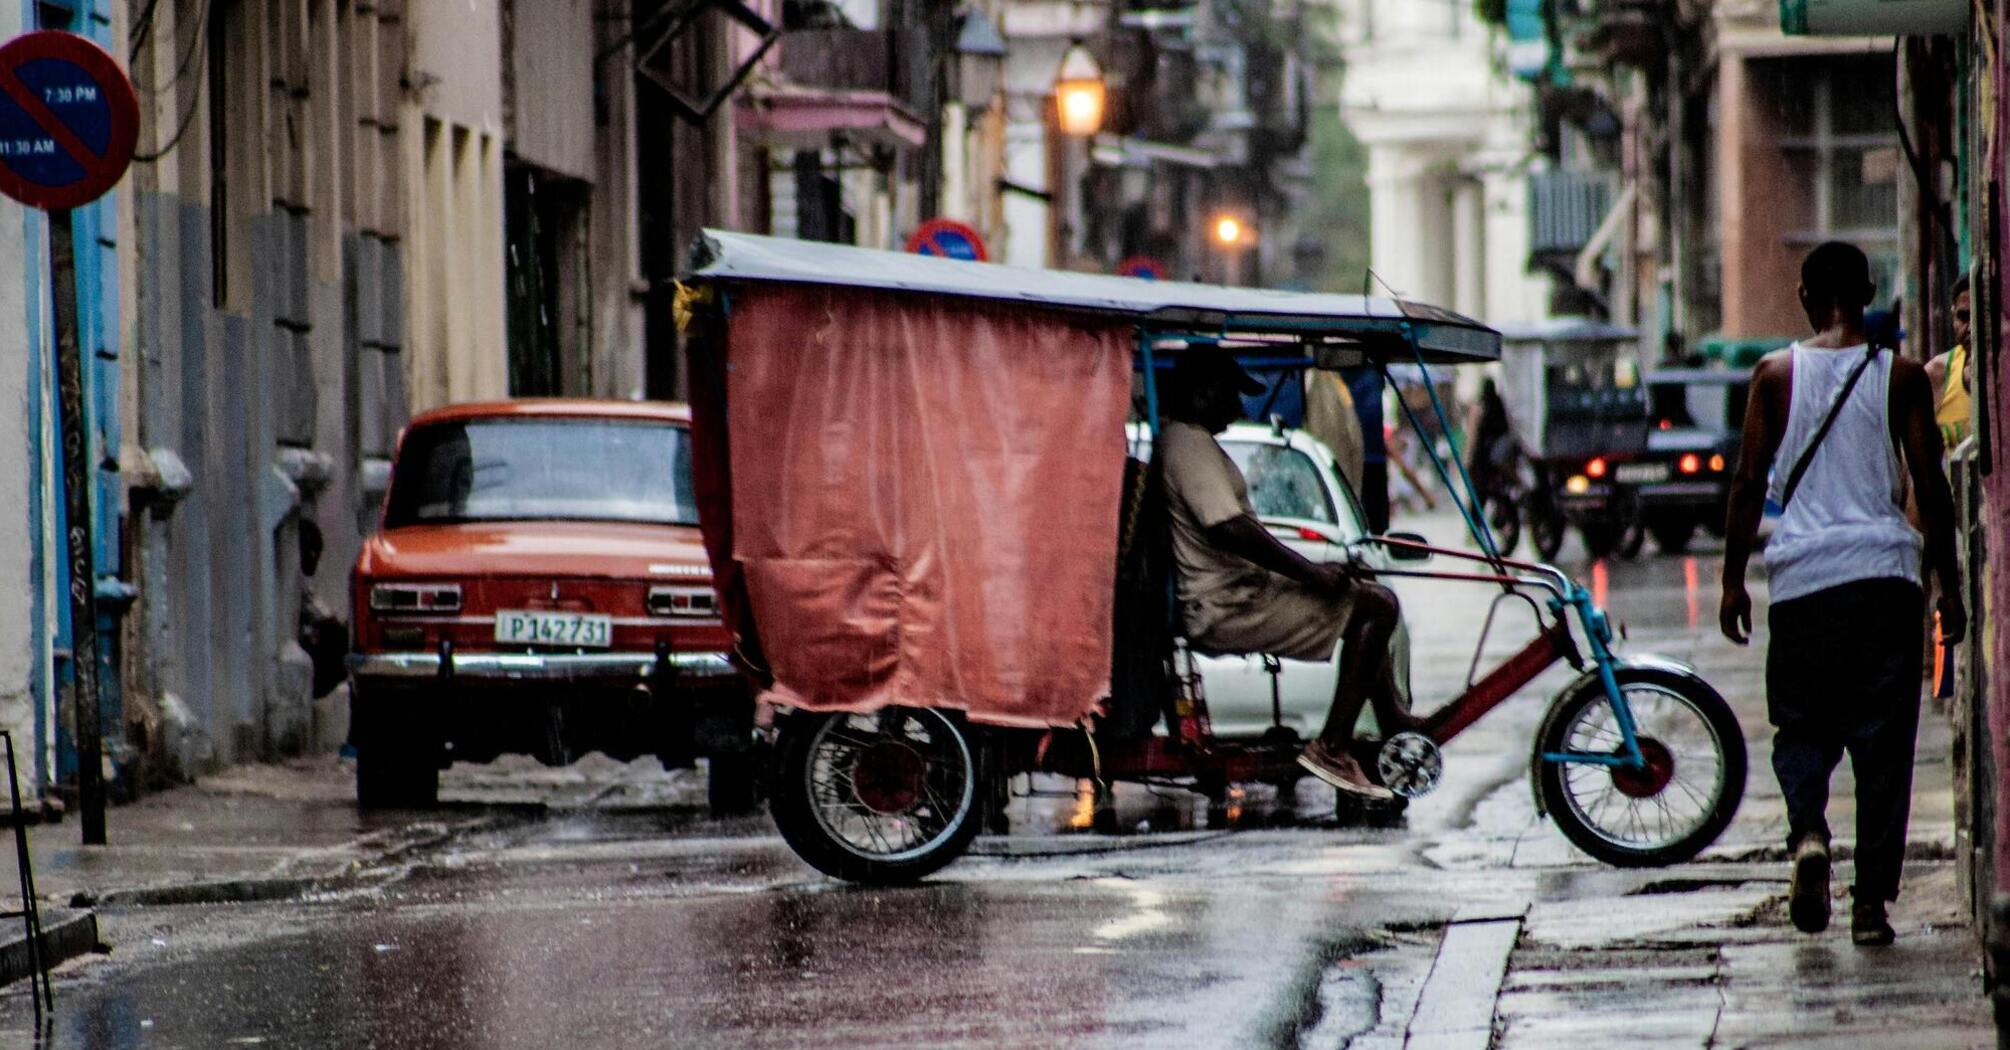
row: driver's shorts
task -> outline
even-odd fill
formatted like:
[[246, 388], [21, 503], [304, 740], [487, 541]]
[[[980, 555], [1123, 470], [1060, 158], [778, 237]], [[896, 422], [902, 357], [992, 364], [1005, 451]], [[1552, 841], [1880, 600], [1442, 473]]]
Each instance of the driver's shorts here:
[[1228, 607], [1196, 603], [1188, 606], [1188, 624], [1201, 623], [1200, 630], [1189, 629], [1188, 643], [1200, 652], [1225, 655], [1269, 654], [1282, 658], [1310, 661], [1331, 661], [1347, 622], [1357, 588], [1351, 587], [1339, 594], [1316, 591], [1279, 574], [1267, 573], [1265, 583], [1255, 594]]

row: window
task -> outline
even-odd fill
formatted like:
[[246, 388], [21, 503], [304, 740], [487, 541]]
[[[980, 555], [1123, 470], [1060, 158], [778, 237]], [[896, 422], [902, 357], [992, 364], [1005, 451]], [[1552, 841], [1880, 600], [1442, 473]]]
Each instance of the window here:
[[1769, 62], [1764, 83], [1772, 104], [1770, 113], [1790, 180], [1807, 194], [1797, 217], [1789, 220], [1788, 241], [1800, 248], [1835, 238], [1854, 243], [1869, 255], [1881, 299], [1887, 299], [1898, 290], [1898, 181], [1903, 162], [1897, 130], [1893, 63], [1887, 56], [1851, 56]]
[[598, 419], [527, 418], [441, 423], [423, 427], [408, 436], [398, 454], [385, 520], [386, 529], [417, 524], [520, 520], [579, 520], [694, 525], [697, 517], [687, 430], [683, 426]]
[[1309, 455], [1296, 449], [1259, 442], [1224, 440], [1221, 445], [1244, 475], [1252, 507], [1259, 517], [1296, 518], [1328, 524], [1338, 524], [1336, 512], [1318, 466]]

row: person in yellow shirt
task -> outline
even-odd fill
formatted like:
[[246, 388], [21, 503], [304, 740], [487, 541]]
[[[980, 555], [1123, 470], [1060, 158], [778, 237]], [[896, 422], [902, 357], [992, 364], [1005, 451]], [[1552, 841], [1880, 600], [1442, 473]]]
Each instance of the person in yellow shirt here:
[[1953, 346], [1951, 350], [1932, 359], [1924, 367], [1932, 383], [1935, 397], [1935, 420], [1942, 434], [1944, 447], [1951, 451], [1968, 435], [1973, 417], [1972, 398], [1972, 371], [1967, 344], [1971, 333], [1971, 301], [1968, 275], [1963, 274], [1955, 283], [1952, 296]]
[[[1972, 390], [1973, 375], [1967, 344], [1971, 336], [1971, 298], [1969, 277], [1965, 273], [1955, 281], [1951, 303], [1953, 348], [1929, 361], [1924, 366], [1934, 394], [1935, 422], [1941, 434], [1944, 448], [1951, 453], [1970, 433], [1973, 417]], [[1935, 666], [1933, 670], [1935, 695], [1943, 699], [1951, 697], [1954, 691], [1953, 646], [1947, 642], [1937, 642], [1934, 646]], [[1939, 633], [1929, 628], [1929, 639]]]

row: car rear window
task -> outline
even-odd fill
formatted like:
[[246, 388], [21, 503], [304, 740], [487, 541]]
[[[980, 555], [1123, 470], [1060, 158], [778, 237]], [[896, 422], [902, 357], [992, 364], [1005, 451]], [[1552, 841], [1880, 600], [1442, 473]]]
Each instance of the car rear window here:
[[384, 521], [387, 528], [416, 524], [522, 520], [610, 521], [694, 525], [697, 521], [687, 428], [679, 424], [595, 419], [507, 418], [430, 424], [408, 433], [399, 451]]

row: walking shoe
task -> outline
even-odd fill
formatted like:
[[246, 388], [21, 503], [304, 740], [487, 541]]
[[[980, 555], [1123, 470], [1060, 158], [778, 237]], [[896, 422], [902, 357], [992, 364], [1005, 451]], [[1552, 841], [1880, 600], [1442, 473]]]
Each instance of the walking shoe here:
[[1859, 946], [1889, 946], [1895, 941], [1895, 933], [1888, 921], [1885, 907], [1883, 902], [1856, 902], [1852, 909], [1852, 941]]
[[1789, 898], [1789, 915], [1795, 927], [1805, 933], [1819, 933], [1828, 927], [1830, 916], [1829, 880], [1831, 861], [1828, 845], [1816, 835], [1803, 836], [1794, 848], [1792, 856], [1793, 870]]
[[1303, 751], [1297, 760], [1299, 764], [1321, 780], [1341, 791], [1369, 800], [1392, 800], [1395, 796], [1391, 791], [1370, 781], [1357, 762], [1349, 755], [1329, 748], [1323, 741], [1315, 739]]

